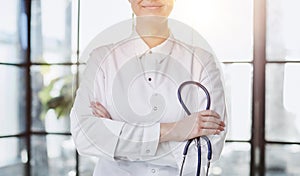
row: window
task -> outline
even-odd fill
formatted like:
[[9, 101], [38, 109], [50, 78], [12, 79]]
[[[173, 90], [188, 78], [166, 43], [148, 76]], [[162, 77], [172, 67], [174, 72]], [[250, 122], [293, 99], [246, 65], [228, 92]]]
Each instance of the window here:
[[0, 118], [1, 122], [0, 127], [0, 148], [1, 152], [0, 167], [0, 175], [24, 175], [26, 172], [26, 162], [28, 162], [26, 142], [26, 138], [22, 135], [19, 135], [26, 131], [26, 90], [26, 83], [24, 76], [26, 72], [26, 67], [18, 66], [25, 62], [24, 53], [24, 44], [19, 29], [20, 25], [22, 25], [22, 19], [24, 16], [24, 12], [20, 9], [21, 3], [17, 0], [8, 1], [2, 0], [0, 2], [0, 50], [0, 78], [2, 83], [0, 87], [0, 103], [1, 107]]
[[266, 142], [265, 149], [266, 160], [265, 161], [266, 167], [265, 171], [266, 175], [299, 175], [300, 171], [298, 167], [294, 164], [298, 161], [300, 154], [299, 146], [300, 148], [300, 129], [300, 111], [297, 101], [300, 97], [299, 91], [300, 85], [299, 75], [300, 69], [300, 36], [298, 31], [300, 30], [300, 22], [293, 20], [295, 16], [297, 18], [300, 14], [297, 8], [300, 6], [300, 2], [296, 0], [277, 0], [275, 1], [267, 0], [266, 37], [266, 84], [265, 131]]
[[[123, 0], [108, 1], [104, 0], [0, 0], [0, 78], [1, 82], [0, 91], [0, 122], [0, 176], [11, 175], [39, 176], [43, 175], [70, 176], [92, 176], [94, 166], [97, 159], [79, 156], [76, 152], [75, 147], [71, 138], [68, 114], [68, 108], [60, 108], [60, 102], [72, 104], [74, 93], [80, 79], [80, 74], [85, 66], [83, 61], [79, 60], [79, 56], [90, 41], [101, 31], [114, 24], [131, 18], [130, 4]], [[177, 0], [171, 18], [181, 21], [191, 26], [207, 39], [221, 63], [225, 79], [225, 84], [229, 107], [229, 131], [226, 143], [220, 160], [211, 166], [210, 176], [227, 175], [251, 176], [258, 175], [300, 175], [300, 170], [297, 164], [300, 156], [300, 113], [298, 99], [300, 99], [300, 46], [300, 22], [296, 20], [300, 13], [297, 9], [300, 5], [299, 0], [231, 0], [217, 1]]]
[[[70, 133], [68, 113], [68, 108], [59, 106], [60, 102], [72, 104], [73, 94], [76, 89], [76, 74], [79, 68], [77, 61], [77, 41], [78, 1], [72, 0], [14, 0], [10, 1], [0, 0], [0, 7], [0, 76], [2, 83], [0, 90], [1, 99], [0, 104], [3, 107], [0, 114], [1, 123], [0, 126], [0, 147], [1, 151], [0, 168], [0, 175], [76, 175], [78, 168], [78, 157]], [[54, 110], [48, 107], [58, 107]]]

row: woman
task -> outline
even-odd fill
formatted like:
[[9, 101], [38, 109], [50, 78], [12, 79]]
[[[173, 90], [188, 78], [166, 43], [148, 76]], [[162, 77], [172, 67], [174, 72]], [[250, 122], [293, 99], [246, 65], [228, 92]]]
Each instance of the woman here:
[[[213, 151], [213, 160], [217, 160], [222, 150], [226, 132], [225, 127], [226, 112], [224, 94], [220, 78], [220, 73], [216, 66], [213, 56], [200, 48], [196, 48], [182, 43], [173, 38], [168, 26], [167, 18], [173, 9], [174, 0], [130, 0], [132, 10], [137, 17], [136, 22], [136, 27], [132, 36], [115, 44], [98, 47], [91, 53], [71, 112], [71, 132], [79, 154], [98, 157], [99, 160], [94, 171], [94, 176], [103, 175], [128, 175], [132, 176], [139, 175], [179, 175], [182, 157], [182, 153], [186, 140], [205, 135], [211, 136]], [[200, 95], [189, 89], [185, 91], [187, 96], [194, 94], [186, 99], [186, 103], [193, 107], [195, 112], [188, 116], [184, 114], [176, 97], [177, 89], [180, 83], [188, 80], [195, 80], [206, 86], [211, 94], [212, 103], [211, 110], [200, 110], [199, 107], [203, 107], [205, 103], [198, 103]], [[195, 175], [197, 160], [197, 151], [192, 143], [184, 169], [184, 175]], [[203, 158], [201, 174], [205, 174], [206, 155], [207, 148], [204, 144], [202, 148]]]

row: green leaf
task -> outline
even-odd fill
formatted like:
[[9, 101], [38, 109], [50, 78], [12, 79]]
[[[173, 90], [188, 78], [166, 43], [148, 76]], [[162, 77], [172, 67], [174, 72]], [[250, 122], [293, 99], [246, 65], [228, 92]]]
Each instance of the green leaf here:
[[[49, 85], [44, 87], [39, 93], [38, 95], [40, 99], [43, 106], [43, 111], [41, 115], [42, 118], [44, 118], [46, 113], [50, 109], [54, 109], [58, 119], [59, 118], [64, 117], [68, 115], [72, 107], [73, 103], [73, 97], [75, 89], [73, 83], [73, 75], [67, 75], [69, 76], [60, 77], [55, 79], [51, 81]], [[60, 95], [55, 97], [51, 97], [51, 92], [54, 88], [55, 84], [60, 82], [63, 81], [63, 85], [60, 90]]]

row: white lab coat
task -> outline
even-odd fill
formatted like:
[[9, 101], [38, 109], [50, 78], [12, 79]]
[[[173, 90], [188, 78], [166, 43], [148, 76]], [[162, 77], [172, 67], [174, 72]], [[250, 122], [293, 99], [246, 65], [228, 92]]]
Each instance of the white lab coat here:
[[[186, 116], [177, 99], [177, 88], [183, 81], [192, 80], [200, 82], [208, 89], [211, 95], [211, 109], [219, 113], [222, 119], [226, 121], [226, 111], [225, 100], [220, 71], [213, 56], [204, 50], [186, 45], [176, 40], [171, 36], [168, 40], [156, 47], [150, 49], [138, 35], [133, 36], [116, 44], [108, 45], [97, 48], [91, 53], [85, 71], [82, 76], [80, 84], [71, 113], [71, 133], [79, 154], [98, 157], [99, 161], [94, 169], [94, 176], [113, 176], [128, 175], [132, 176], [147, 175], [178, 175], [182, 160], [182, 151], [186, 142], [165, 142], [159, 143], [161, 122], [174, 122]], [[183, 96], [191, 111], [205, 110], [206, 100], [201, 91], [192, 88], [188, 88], [183, 91]], [[193, 142], [189, 150], [184, 169], [184, 175], [195, 175], [197, 160], [197, 151]], [[213, 161], [218, 159], [222, 150], [226, 134], [226, 130], [219, 135], [210, 136], [213, 150]], [[112, 119], [98, 118], [93, 115], [90, 106], [90, 101], [99, 101], [110, 112]], [[205, 142], [202, 142], [202, 167], [201, 176], [205, 173], [207, 150]], [[162, 98], [149, 102], [151, 96], [159, 94]], [[140, 74], [135, 74], [136, 70], [140, 70]]]

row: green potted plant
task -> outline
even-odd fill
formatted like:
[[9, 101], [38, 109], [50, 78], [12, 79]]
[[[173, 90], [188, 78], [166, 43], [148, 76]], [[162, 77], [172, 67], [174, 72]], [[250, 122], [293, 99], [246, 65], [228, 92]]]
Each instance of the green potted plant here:
[[[72, 75], [66, 75], [68, 76], [59, 77], [51, 81], [49, 85], [45, 86], [39, 93], [38, 95], [40, 99], [42, 105], [42, 109], [41, 118], [45, 119], [45, 116], [48, 111], [48, 110], [53, 109], [55, 112], [57, 119], [68, 116], [73, 104], [73, 96], [76, 90], [75, 85], [73, 80], [74, 76]], [[54, 94], [53, 96], [53, 92], [57, 92]]]

